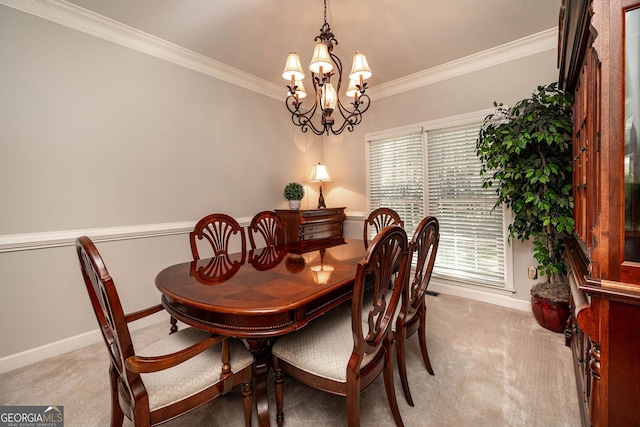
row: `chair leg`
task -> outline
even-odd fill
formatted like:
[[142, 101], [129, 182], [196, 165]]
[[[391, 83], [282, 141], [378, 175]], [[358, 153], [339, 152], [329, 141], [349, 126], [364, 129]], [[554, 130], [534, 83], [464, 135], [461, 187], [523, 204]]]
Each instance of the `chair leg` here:
[[251, 380], [242, 384], [243, 407], [244, 409], [245, 427], [251, 427], [251, 422], [253, 406], [252, 404], [253, 402], [252, 395], [253, 393]]
[[110, 382], [111, 388], [111, 402], [112, 406], [111, 421], [111, 427], [123, 427], [124, 415], [120, 406], [118, 392], [118, 375], [117, 371], [113, 367], [111, 364], [109, 371]]
[[385, 388], [388, 400], [397, 427], [403, 427], [404, 425], [399, 410], [395, 393], [393, 377], [393, 361], [391, 345], [387, 345], [385, 351], [385, 362], [383, 375], [384, 379]]
[[274, 364], [274, 378], [276, 399], [276, 403], [277, 411], [276, 416], [277, 426], [282, 427], [284, 422], [283, 406], [284, 388], [284, 375], [281, 369], [277, 365], [277, 361]]
[[420, 309], [419, 342], [424, 362], [427, 370], [430, 375], [435, 375], [431, 365], [428, 354], [426, 344], [426, 302], [424, 302]]
[[396, 355], [398, 367], [399, 374], [404, 394], [408, 404], [413, 407], [414, 403], [409, 389], [406, 366], [405, 345], [406, 342], [405, 329], [402, 325], [396, 333], [396, 340], [395, 344], [396, 348]]
[[177, 319], [172, 316], [170, 316], [170, 326], [171, 324], [170, 330], [170, 334], [172, 334], [178, 331], [177, 320]]
[[347, 411], [348, 427], [360, 427], [360, 381], [348, 377], [347, 380], [346, 399]]

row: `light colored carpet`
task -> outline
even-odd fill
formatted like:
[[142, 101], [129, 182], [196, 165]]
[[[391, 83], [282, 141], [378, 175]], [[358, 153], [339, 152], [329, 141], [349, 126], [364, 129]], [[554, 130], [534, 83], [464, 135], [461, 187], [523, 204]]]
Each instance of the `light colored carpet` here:
[[[532, 314], [442, 294], [437, 297], [428, 297], [428, 321], [427, 344], [435, 376], [430, 376], [424, 368], [416, 334], [409, 339], [407, 360], [410, 385], [416, 407], [407, 406], [397, 375], [395, 384], [401, 413], [406, 426], [526, 426], [530, 427], [581, 426], [570, 349], [564, 345], [564, 336], [547, 331], [537, 325]], [[108, 426], [110, 418], [108, 359], [104, 344], [100, 343], [0, 375], [0, 405], [64, 405], [66, 426]], [[326, 427], [346, 424], [345, 398], [314, 390], [290, 378], [285, 378], [285, 426], [303, 426]], [[243, 426], [242, 406], [239, 389], [165, 425], [170, 426]], [[362, 426], [394, 426], [386, 398], [382, 376], [361, 394]], [[168, 321], [136, 331], [136, 342], [142, 345], [168, 332]], [[273, 379], [269, 375], [269, 395], [272, 426], [276, 426]], [[253, 424], [258, 424], [254, 413]]]

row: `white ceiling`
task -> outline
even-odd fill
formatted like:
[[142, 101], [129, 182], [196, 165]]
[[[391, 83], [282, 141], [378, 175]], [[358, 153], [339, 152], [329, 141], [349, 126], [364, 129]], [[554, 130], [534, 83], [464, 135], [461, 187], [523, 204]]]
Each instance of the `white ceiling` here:
[[[374, 76], [368, 81], [370, 87], [384, 83], [558, 26], [559, 0], [328, 0], [328, 22], [339, 44], [334, 50], [349, 71], [354, 50], [361, 50], [366, 54]], [[299, 52], [305, 69], [311, 56], [315, 38], [323, 23], [323, 0], [68, 0], [72, 3], [283, 87], [285, 83], [281, 76], [286, 56], [291, 50]]]

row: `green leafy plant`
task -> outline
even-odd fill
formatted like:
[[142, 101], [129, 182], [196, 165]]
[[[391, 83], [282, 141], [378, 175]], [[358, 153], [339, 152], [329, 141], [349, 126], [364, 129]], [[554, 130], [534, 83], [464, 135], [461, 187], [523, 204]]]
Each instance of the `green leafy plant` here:
[[302, 200], [304, 196], [304, 190], [303, 186], [299, 183], [295, 182], [291, 182], [284, 187], [284, 196], [286, 200]]
[[513, 220], [509, 227], [510, 239], [517, 238], [522, 241], [533, 238], [533, 254], [539, 265], [539, 270], [552, 283], [562, 283], [566, 268], [561, 255], [564, 247], [562, 238], [574, 231], [572, 188], [572, 133], [571, 96], [558, 88], [556, 82], [545, 86], [539, 86], [532, 96], [519, 102], [511, 108], [495, 103], [496, 112], [487, 116], [479, 133], [475, 152], [482, 163], [480, 175], [484, 177], [484, 188], [494, 187], [498, 198], [496, 206], [505, 203], [513, 212]]

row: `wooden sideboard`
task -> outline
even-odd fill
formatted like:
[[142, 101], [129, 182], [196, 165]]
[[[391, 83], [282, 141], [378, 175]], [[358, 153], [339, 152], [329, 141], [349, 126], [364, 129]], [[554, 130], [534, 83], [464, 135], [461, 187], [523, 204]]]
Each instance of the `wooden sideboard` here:
[[[638, 28], [640, 24], [640, 0], [563, 0], [560, 12], [560, 33], [558, 58], [560, 86], [575, 95], [573, 107], [573, 184], [575, 233], [567, 243], [565, 256], [569, 270], [572, 312], [566, 332], [567, 344], [572, 348], [583, 426], [640, 426], [640, 239], [640, 196], [630, 191], [640, 186], [639, 100], [640, 92], [637, 77], [640, 73]], [[627, 26], [636, 29], [625, 33]]]
[[339, 207], [337, 208], [309, 209], [299, 209], [275, 210], [276, 214], [283, 220], [288, 236], [290, 242], [304, 241], [333, 238], [343, 238], [343, 223], [346, 218], [344, 211], [346, 207]]

